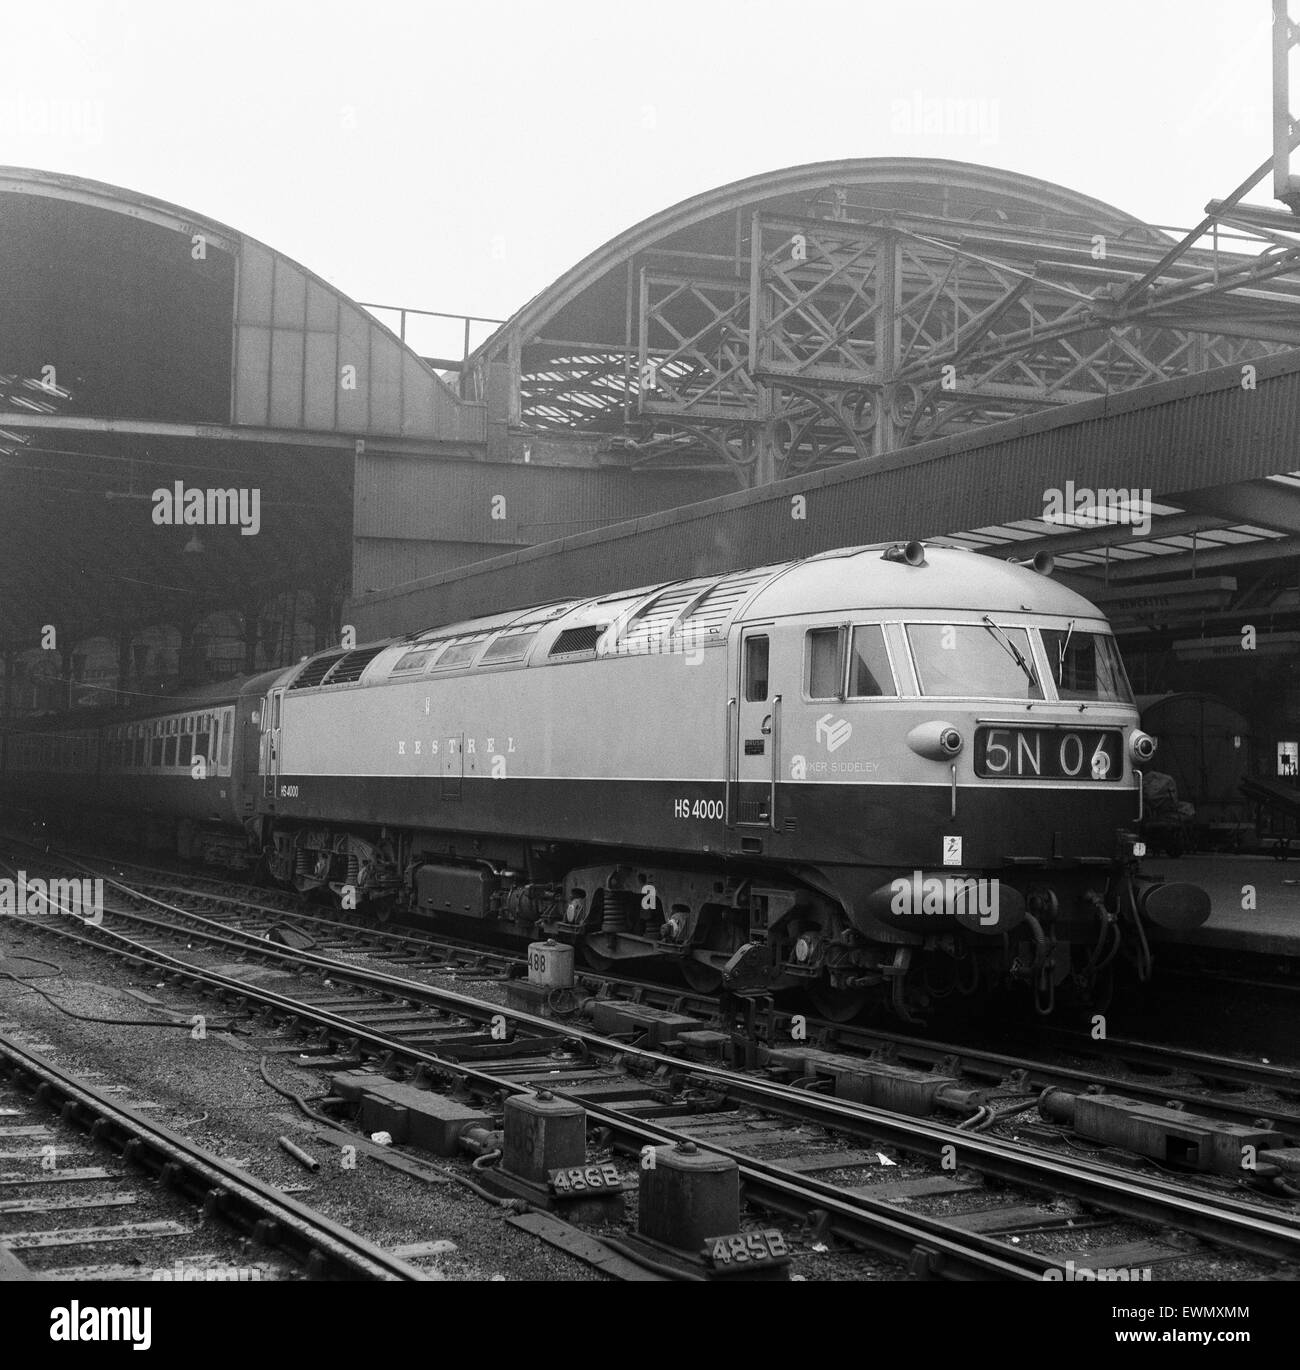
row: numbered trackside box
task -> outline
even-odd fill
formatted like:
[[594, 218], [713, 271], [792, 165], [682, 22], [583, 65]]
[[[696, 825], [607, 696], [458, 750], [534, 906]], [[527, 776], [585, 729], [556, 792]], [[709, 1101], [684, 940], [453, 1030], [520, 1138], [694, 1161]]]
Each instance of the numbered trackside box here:
[[598, 1197], [621, 1192], [627, 1187], [614, 1163], [553, 1169], [548, 1172], [548, 1186], [558, 1198], [582, 1198]]
[[701, 1253], [702, 1259], [715, 1277], [744, 1277], [786, 1278], [790, 1262], [789, 1247], [783, 1234], [776, 1228], [746, 1233], [738, 1233], [706, 1238]]

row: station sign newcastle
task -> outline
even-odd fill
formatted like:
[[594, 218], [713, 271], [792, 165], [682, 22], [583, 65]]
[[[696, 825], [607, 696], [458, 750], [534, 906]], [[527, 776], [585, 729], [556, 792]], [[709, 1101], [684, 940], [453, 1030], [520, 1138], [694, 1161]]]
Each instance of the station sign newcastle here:
[[1164, 582], [1157, 585], [1089, 587], [1086, 594], [1113, 619], [1136, 616], [1147, 616], [1154, 612], [1167, 611], [1176, 612], [1223, 609], [1229, 605], [1237, 587], [1235, 577], [1206, 577], [1193, 580]]
[[[1225, 658], [1238, 658], [1243, 654], [1242, 635], [1238, 633], [1229, 635], [1194, 639], [1176, 640], [1173, 645], [1175, 656], [1181, 661]], [[1300, 646], [1300, 631], [1258, 634], [1252, 652], [1253, 656], [1287, 655], [1294, 654]]]

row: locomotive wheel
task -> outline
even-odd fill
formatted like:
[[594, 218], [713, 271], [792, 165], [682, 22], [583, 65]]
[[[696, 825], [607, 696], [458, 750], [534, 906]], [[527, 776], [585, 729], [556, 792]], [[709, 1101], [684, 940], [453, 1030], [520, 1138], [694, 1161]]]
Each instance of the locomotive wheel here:
[[872, 998], [870, 989], [836, 989], [824, 983], [809, 990], [809, 996], [818, 1016], [833, 1022], [841, 1023], [853, 1020], [864, 1010]]

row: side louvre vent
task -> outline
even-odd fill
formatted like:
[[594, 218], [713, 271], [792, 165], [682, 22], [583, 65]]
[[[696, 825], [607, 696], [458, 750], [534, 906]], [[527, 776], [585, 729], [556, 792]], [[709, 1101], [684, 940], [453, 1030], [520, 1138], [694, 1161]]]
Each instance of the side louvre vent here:
[[319, 685], [324, 677], [333, 666], [342, 660], [346, 653], [338, 652], [333, 654], [317, 657], [309, 661], [289, 688], [293, 690], [313, 687]]
[[347, 653], [334, 669], [330, 671], [325, 683], [330, 685], [352, 683], [358, 680], [366, 667], [375, 657], [385, 650], [388, 644], [381, 644], [376, 646], [358, 650]]
[[563, 630], [547, 654], [549, 658], [584, 653], [593, 655], [597, 643], [609, 624], [593, 624]]

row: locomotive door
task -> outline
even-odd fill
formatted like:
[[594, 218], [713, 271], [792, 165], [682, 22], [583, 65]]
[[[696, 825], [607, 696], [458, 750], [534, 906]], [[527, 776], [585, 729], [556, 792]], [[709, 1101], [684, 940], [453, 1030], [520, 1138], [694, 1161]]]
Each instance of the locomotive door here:
[[743, 628], [739, 641], [739, 676], [730, 714], [733, 721], [728, 749], [727, 818], [731, 826], [776, 828], [777, 781], [780, 763], [780, 724], [781, 694], [773, 689], [771, 666], [774, 659], [771, 625]]
[[273, 801], [277, 796], [281, 762], [282, 705], [283, 689], [274, 689], [269, 694], [263, 717], [263, 732], [265, 743], [263, 759], [264, 797]]

